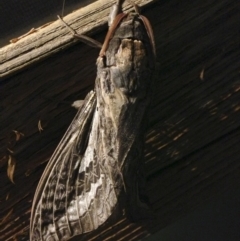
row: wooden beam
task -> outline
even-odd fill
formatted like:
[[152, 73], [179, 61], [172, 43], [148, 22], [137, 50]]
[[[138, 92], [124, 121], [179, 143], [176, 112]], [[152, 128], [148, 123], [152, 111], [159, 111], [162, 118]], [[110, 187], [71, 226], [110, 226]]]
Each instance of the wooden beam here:
[[[77, 42], [62, 23], [58, 20], [54, 21], [56, 22], [48, 23], [36, 29], [32, 29], [25, 37], [18, 40], [14, 38], [15, 43], [12, 43], [0, 49], [0, 77], [4, 77], [12, 74], [48, 57], [53, 54], [72, 45], [75, 42]], [[97, 1], [68, 15], [64, 19], [70, 26], [80, 34], [91, 35], [95, 34], [107, 27], [107, 19], [111, 8], [115, 1], [101, 0], [102, 1]], [[142, 7], [146, 6], [157, 1], [155, 0], [139, 0], [134, 2]], [[128, 12], [132, 7], [129, 3], [125, 3], [123, 10]]]
[[[239, 137], [240, 133], [240, 108], [239, 104], [240, 94], [239, 67], [238, 63], [240, 54], [238, 33], [239, 27], [238, 2], [233, 0], [215, 1], [171, 1], [157, 1], [144, 9], [144, 15], [148, 17], [153, 26], [156, 39], [158, 68], [152, 98], [148, 131], [146, 137], [145, 157], [149, 196], [153, 209], [156, 214], [156, 221], [144, 226], [130, 223], [123, 218], [116, 221], [109, 220], [106, 225], [95, 231], [82, 237], [82, 240], [138, 240], [169, 225], [202, 205], [211, 198], [235, 185], [239, 189], [240, 161]], [[38, 182], [48, 160], [77, 111], [70, 106], [74, 100], [84, 98], [87, 92], [93, 88], [96, 70], [95, 63], [99, 51], [81, 43], [76, 44], [67, 30], [56, 20], [56, 28], [50, 25], [5, 48], [5, 55], [1, 55], [4, 67], [0, 66], [2, 75], [0, 85], [0, 177], [0, 207], [0, 240], [28, 240], [28, 233], [31, 202]], [[81, 13], [77, 17], [80, 27], [70, 17], [65, 19], [75, 29], [91, 35], [99, 31], [94, 38], [103, 40], [107, 29], [106, 22], [112, 1], [98, 1], [106, 4], [105, 11], [102, 22], [96, 19], [84, 23]], [[15, 184], [11, 183], [7, 176], [9, 150], [13, 151], [12, 156], [17, 160], [13, 179]], [[16, 136], [13, 129], [23, 133], [24, 137], [13, 145]], [[48, 41], [55, 42], [49, 35], [57, 37], [54, 47]], [[39, 120], [44, 130], [40, 133], [38, 129]], [[85, 31], [91, 23], [95, 30]], [[85, 17], [95, 14], [86, 10]], [[18, 46], [15, 53], [14, 46]], [[79, 240], [78, 236], [72, 240]], [[99, 23], [94, 25], [95, 20]], [[37, 45], [33, 42], [39, 41]]]

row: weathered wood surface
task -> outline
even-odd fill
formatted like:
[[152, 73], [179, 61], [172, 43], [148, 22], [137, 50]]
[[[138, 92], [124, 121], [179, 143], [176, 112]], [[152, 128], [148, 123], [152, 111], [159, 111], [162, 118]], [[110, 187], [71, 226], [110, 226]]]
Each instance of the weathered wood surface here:
[[[52, 23], [47, 23], [43, 26], [35, 30], [30, 34], [20, 40], [1, 49], [0, 50], [0, 78], [9, 75], [18, 71], [51, 55], [58, 52], [62, 49], [69, 47], [73, 41], [73, 37], [62, 23], [61, 21], [56, 21]], [[64, 18], [65, 21], [75, 30], [80, 34], [85, 34], [90, 35], [93, 33], [97, 33], [105, 27], [106, 29], [106, 24], [111, 6], [117, 1], [114, 0], [101, 0], [87, 6], [76, 11]], [[157, 0], [139, 0], [134, 2], [140, 6], [145, 6]], [[126, 11], [133, 7], [129, 4], [124, 4], [123, 10]]]
[[[239, 3], [233, 0], [215, 1], [171, 1], [158, 1], [146, 7], [143, 12], [152, 22], [156, 38], [159, 67], [157, 74], [150, 115], [149, 129], [147, 134], [145, 155], [149, 194], [153, 209], [157, 215], [156, 221], [144, 227], [134, 224], [130, 224], [124, 219], [114, 222], [109, 221], [107, 225], [92, 233], [84, 236], [82, 240], [138, 240], [160, 229], [182, 217], [196, 208], [218, 193], [223, 192], [231, 185], [239, 183], [240, 165], [240, 97], [239, 58], [240, 54], [239, 37]], [[1, 192], [0, 199], [0, 240], [28, 240], [28, 233], [31, 202], [39, 179], [50, 156], [76, 112], [70, 105], [75, 99], [82, 99], [93, 86], [95, 75], [95, 61], [99, 51], [80, 43], [54, 54], [50, 49], [49, 57], [42, 59], [43, 54], [38, 57], [41, 61], [34, 60], [36, 64], [28, 65], [19, 64], [18, 72], [11, 64], [3, 71], [0, 86], [1, 109], [0, 120], [1, 131], [0, 140], [1, 145], [0, 154], [0, 188]], [[14, 179], [15, 184], [11, 183], [7, 176], [7, 158], [3, 158], [11, 153], [6, 149], [12, 149], [16, 164]], [[95, 37], [102, 41], [106, 32], [106, 17], [110, 8], [105, 8], [103, 19], [96, 24], [92, 32], [103, 30]], [[71, 42], [71, 37], [60, 24], [62, 31], [58, 40], [67, 45]], [[15, 135], [11, 130], [16, 130], [24, 133], [24, 138], [14, 144]], [[7, 55], [13, 61], [19, 61], [15, 54], [10, 51]], [[40, 119], [44, 130], [40, 134], [37, 126]], [[32, 56], [29, 52], [23, 59], [27, 60]], [[79, 240], [78, 236], [72, 240]]]

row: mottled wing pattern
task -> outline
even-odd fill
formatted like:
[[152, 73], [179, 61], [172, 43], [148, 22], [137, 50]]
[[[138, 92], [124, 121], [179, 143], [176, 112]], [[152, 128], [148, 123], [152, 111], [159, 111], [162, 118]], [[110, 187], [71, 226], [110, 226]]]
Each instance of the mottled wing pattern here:
[[[97, 228], [110, 214], [110, 210], [109, 205], [114, 206], [116, 203], [110, 204], [104, 200], [95, 198], [100, 192], [102, 199], [110, 191], [103, 189], [108, 186], [109, 180], [102, 174], [96, 158], [90, 147], [94, 142], [96, 131], [91, 132], [89, 137], [89, 131], [92, 125], [93, 130], [96, 124], [93, 120], [93, 112], [95, 111], [96, 101], [95, 91], [88, 94], [82, 107], [76, 116], [52, 157], [47, 166], [38, 186], [33, 203], [31, 222], [31, 240], [66, 240], [74, 235], [87, 232]], [[104, 201], [105, 206], [99, 204], [99, 200]]]
[[140, 219], [149, 217], [149, 210], [141, 197], [145, 198], [144, 181], [145, 177], [143, 167], [143, 152], [144, 136], [147, 119], [146, 111], [150, 98], [152, 82], [152, 77], [155, 63], [154, 48], [145, 25], [138, 14], [130, 13], [123, 18], [109, 43], [106, 53], [106, 58], [99, 57], [97, 62], [98, 66], [98, 77], [95, 85], [97, 97], [97, 104], [98, 108], [101, 112], [101, 122], [107, 127], [103, 132], [105, 136], [103, 143], [108, 143], [104, 149], [106, 153], [107, 160], [112, 160], [112, 162], [107, 162], [108, 166], [112, 166], [112, 176], [117, 196], [120, 193], [119, 186], [124, 190], [125, 202], [123, 207], [126, 211], [127, 216], [135, 221]]
[[95, 84], [95, 90], [88, 94], [82, 107], [48, 164], [38, 186], [33, 203], [30, 232], [32, 241], [59, 241], [68, 240], [71, 236], [92, 231], [105, 222], [119, 202], [122, 209], [126, 209], [128, 216], [135, 220], [142, 216], [142, 210], [148, 210], [141, 198], [143, 189], [142, 180], [144, 175], [142, 168], [143, 139], [146, 119], [145, 114], [149, 102], [152, 72], [154, 64], [154, 50], [145, 25], [138, 14], [125, 14], [122, 18], [108, 42], [108, 46], [104, 51], [104, 56], [100, 55], [97, 61], [97, 76]]

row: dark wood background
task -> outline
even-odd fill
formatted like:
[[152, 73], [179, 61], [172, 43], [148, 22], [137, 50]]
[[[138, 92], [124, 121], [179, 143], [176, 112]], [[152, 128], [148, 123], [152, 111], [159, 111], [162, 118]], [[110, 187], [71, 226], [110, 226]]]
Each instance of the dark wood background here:
[[[143, 14], [149, 18], [153, 26], [156, 40], [158, 66], [156, 76], [155, 85], [150, 112], [150, 120], [146, 137], [145, 160], [149, 195], [152, 207], [157, 216], [157, 220], [144, 226], [129, 223], [124, 219], [112, 222], [111, 220], [103, 227], [90, 234], [83, 236], [82, 240], [138, 240], [165, 227], [194, 210], [219, 193], [223, 193], [231, 186], [240, 187], [240, 81], [239, 76], [240, 72], [239, 59], [240, 55], [239, 14], [239, 2], [231, 0], [159, 1], [144, 7]], [[28, 240], [29, 222], [32, 200], [36, 186], [47, 162], [77, 111], [70, 106], [74, 100], [83, 99], [87, 92], [93, 88], [96, 68], [95, 63], [99, 51], [78, 42], [63, 50], [41, 57], [32, 63], [20, 66], [17, 71], [8, 71], [7, 64], [1, 73], [0, 86], [0, 191], [0, 240]], [[105, 23], [91, 33], [95, 38], [103, 42], [107, 28]], [[13, 158], [10, 164], [16, 163], [12, 184], [7, 175], [9, 155]], [[23, 133], [24, 137], [17, 141], [13, 130]], [[40, 133], [38, 129], [39, 119], [44, 130]], [[0, 55], [1, 63], [6, 60], [6, 55]], [[25, 55], [24, 60], [28, 60], [29, 55]], [[8, 58], [14, 53], [8, 52]], [[17, 60], [17, 55], [12, 58]]]

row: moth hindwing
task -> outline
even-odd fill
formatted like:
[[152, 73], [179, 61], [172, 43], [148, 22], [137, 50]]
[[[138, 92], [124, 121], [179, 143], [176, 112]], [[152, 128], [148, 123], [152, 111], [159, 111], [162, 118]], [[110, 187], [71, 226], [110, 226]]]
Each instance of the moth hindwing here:
[[144, 133], [147, 116], [146, 111], [149, 103], [155, 55], [155, 49], [153, 35], [149, 21], [143, 16], [138, 13], [121, 13], [120, 0], [114, 8], [115, 14], [97, 61], [97, 75], [95, 83], [95, 89], [87, 95], [82, 106], [51, 158], [39, 182], [33, 201], [30, 228], [30, 235], [31, 241], [43, 241], [66, 240], [75, 235], [89, 232], [96, 229], [102, 224], [117, 210], [124, 210], [128, 217], [134, 221], [148, 216], [148, 206], [143, 202], [144, 192], [143, 151]]

